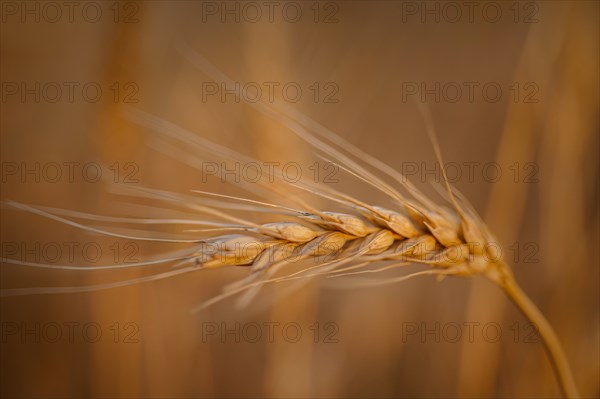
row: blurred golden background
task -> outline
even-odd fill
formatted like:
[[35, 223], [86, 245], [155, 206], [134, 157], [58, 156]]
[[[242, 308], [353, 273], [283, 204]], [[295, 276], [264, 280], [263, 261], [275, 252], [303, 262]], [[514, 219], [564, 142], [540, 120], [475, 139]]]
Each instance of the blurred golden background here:
[[[122, 118], [124, 106], [143, 110], [265, 162], [298, 162], [306, 173], [316, 159], [311, 148], [281, 126], [230, 95], [210, 92], [212, 79], [187, 60], [179, 50], [184, 43], [240, 84], [257, 83], [268, 102], [268, 88], [273, 86], [274, 100], [315, 120], [400, 171], [417, 166], [411, 179], [424, 191], [439, 199], [428, 181], [439, 179], [434, 153], [414, 102], [424, 102], [431, 110], [446, 163], [460, 166], [453, 182], [473, 204], [502, 244], [519, 282], [557, 330], [583, 397], [600, 397], [598, 205], [599, 191], [599, 5], [596, 1], [498, 2], [329, 1], [273, 2], [88, 2], [58, 3], [2, 1], [1, 6], [1, 199], [106, 215], [162, 217], [156, 210], [121, 202], [107, 189], [112, 181], [187, 193], [192, 189], [234, 193], [229, 185], [213, 180], [204, 184], [198, 171], [153, 149], [153, 133]], [[560, 397], [560, 392], [544, 349], [526, 321], [496, 287], [481, 278], [420, 279], [379, 289], [331, 290], [319, 280], [286, 297], [284, 287], [265, 287], [256, 304], [240, 312], [228, 300], [193, 316], [189, 309], [217, 294], [224, 285], [247, 274], [243, 267], [179, 276], [160, 281], [90, 293], [1, 298], [0, 392], [3, 397]], [[136, 260], [151, 259], [172, 250], [173, 246], [97, 236], [63, 224], [3, 206], [1, 216], [2, 256], [32, 261], [54, 259], [42, 249], [56, 244], [63, 251], [58, 263], [81, 264], [89, 260], [83, 247], [101, 248], [100, 265], [123, 261], [131, 247]], [[45, 286], [77, 286], [134, 278], [168, 268], [89, 272], [48, 270], [3, 263], [0, 272], [2, 289]], [[340, 172], [335, 187], [377, 205], [384, 197]], [[296, 343], [282, 331], [289, 322], [302, 330]], [[261, 326], [263, 339], [252, 343], [252, 322]], [[233, 329], [240, 322], [239, 342], [224, 329]], [[276, 335], [269, 343], [267, 326], [273, 326]], [[66, 256], [69, 245], [74, 247], [74, 260]]]

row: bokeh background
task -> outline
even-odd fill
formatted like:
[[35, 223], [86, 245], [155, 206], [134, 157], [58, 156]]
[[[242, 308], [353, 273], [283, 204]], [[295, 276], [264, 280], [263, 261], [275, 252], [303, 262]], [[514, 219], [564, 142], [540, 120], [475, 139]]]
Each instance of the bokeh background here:
[[[215, 179], [202, 183], [201, 172], [157, 150], [154, 133], [123, 118], [123, 107], [134, 107], [171, 121], [204, 137], [264, 161], [298, 162], [306, 173], [316, 159], [310, 146], [242, 101], [203, 95], [203, 85], [213, 80], [187, 60], [180, 50], [183, 42], [237, 82], [277, 82], [274, 101], [308, 116], [397, 169], [416, 164], [415, 184], [442, 202], [429, 182], [436, 179], [436, 160], [415, 102], [424, 102], [431, 111], [445, 160], [462, 166], [453, 184], [469, 198], [503, 246], [519, 282], [555, 328], [569, 358], [580, 392], [586, 397], [599, 397], [599, 344], [598, 205], [599, 7], [596, 1], [477, 2], [473, 9], [463, 3], [374, 1], [276, 3], [271, 16], [263, 3], [223, 2], [75, 2], [72, 11], [60, 3], [2, 1], [1, 34], [1, 199], [107, 215], [159, 217], [178, 214], [168, 208], [163, 212], [110, 194], [113, 181], [186, 193], [192, 188], [237, 194], [236, 188]], [[184, 275], [165, 280], [92, 293], [13, 297], [1, 299], [0, 391], [3, 397], [556, 397], [561, 395], [543, 347], [520, 314], [495, 286], [481, 278], [421, 279], [377, 289], [336, 290], [317, 280], [287, 296], [285, 287], [267, 287], [251, 307], [238, 312], [228, 300], [193, 316], [189, 311], [247, 273], [242, 267]], [[91, 242], [103, 250], [99, 265], [125, 261], [132, 240], [101, 237], [3, 205], [1, 216], [2, 256], [28, 260], [52, 257], [36, 247], [76, 245], [73, 260], [62, 254], [60, 263], [89, 264], [80, 248]], [[77, 286], [129, 279], [170, 269], [168, 265], [123, 271], [86, 272], [46, 270], [2, 263], [0, 287]], [[208, 324], [233, 328], [236, 323], [278, 323], [273, 342], [202, 335]], [[336, 187], [375, 204], [387, 205], [385, 197], [341, 172]], [[172, 244], [134, 243], [134, 259], [151, 259], [174, 249]], [[80, 175], [84, 164], [100, 165], [104, 179], [93, 183]], [[297, 323], [303, 331], [298, 342], [287, 342], [280, 328], [287, 323]], [[291, 81], [303, 91], [297, 103], [285, 98], [280, 88]], [[82, 338], [81, 329], [90, 323], [102, 329], [96, 343]], [[501, 88], [501, 96], [494, 102], [481, 89], [485, 84]], [[493, 162], [503, 174], [491, 180], [482, 167]], [[502, 331], [497, 341], [482, 331], [491, 323]], [[64, 166], [58, 179], [48, 175], [53, 162]], [[48, 339], [53, 323], [61, 326], [61, 339]], [[439, 95], [422, 93], [421, 84], [434, 89], [440, 83]], [[75, 338], [68, 340], [66, 323], [75, 323]], [[66, 162], [74, 162], [74, 178], [67, 178]], [[55, 102], [53, 81], [64, 89]], [[444, 326], [459, 326], [459, 340]], [[90, 101], [97, 86], [103, 92], [98, 101]], [[69, 99], [66, 82], [73, 82], [74, 96]], [[264, 214], [252, 214], [251, 219], [266, 222]], [[452, 90], [457, 84], [464, 90], [457, 98]], [[336, 342], [323, 342], [330, 331]], [[475, 86], [472, 99], [465, 88]], [[321, 334], [314, 340], [315, 322]], [[474, 165], [471, 179], [467, 163]]]

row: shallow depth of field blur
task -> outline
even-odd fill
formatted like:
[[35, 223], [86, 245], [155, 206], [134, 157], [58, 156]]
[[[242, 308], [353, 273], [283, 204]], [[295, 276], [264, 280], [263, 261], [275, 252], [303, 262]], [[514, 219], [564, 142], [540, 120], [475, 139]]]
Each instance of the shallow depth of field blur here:
[[[319, 161], [319, 183], [328, 172], [310, 147], [286, 129], [220, 89], [181, 54], [182, 45], [190, 47], [254, 95], [255, 86], [262, 88], [262, 101], [278, 103], [310, 117], [398, 170], [409, 172], [414, 183], [439, 202], [445, 201], [433, 188], [441, 173], [415, 103], [422, 102], [430, 109], [453, 184], [466, 195], [500, 241], [519, 282], [555, 328], [567, 354], [582, 396], [599, 397], [599, 333], [599, 5], [596, 1], [500, 2], [424, 2], [377, 1], [276, 3], [272, 9], [261, 2], [76, 2], [71, 11], [63, 3], [1, 2], [1, 199], [113, 216], [162, 217], [160, 213], [110, 193], [109, 186], [115, 182], [187, 193], [193, 189], [238, 195], [248, 194], [215, 178], [204, 180], [197, 170], [157, 150], [154, 133], [125, 119], [122, 111], [128, 107], [143, 110], [264, 162], [298, 162], [304, 175], [314, 177], [314, 161]], [[221, 287], [248, 274], [244, 267], [190, 273], [170, 279], [92, 293], [13, 297], [1, 299], [0, 396], [14, 397], [559, 397], [560, 393], [547, 356], [531, 326], [495, 286], [481, 278], [421, 278], [377, 289], [336, 290], [318, 279], [287, 296], [285, 284], [265, 287], [253, 305], [238, 312], [230, 299], [192, 316], [189, 309], [219, 293]], [[150, 259], [179, 247], [98, 236], [5, 206], [1, 210], [2, 257], [65, 264], [91, 264], [83, 247], [101, 248], [100, 264]], [[118, 271], [56, 271], [2, 263], [0, 288], [85, 285], [129, 279], [169, 269], [169, 265]], [[339, 170], [333, 186], [373, 204], [389, 205], [384, 196]], [[266, 214], [245, 215], [254, 221], [271, 221]], [[180, 225], [162, 231], [177, 234]], [[104, 179], [91, 181], [98, 169]], [[269, 198], [287, 205], [287, 198]]]

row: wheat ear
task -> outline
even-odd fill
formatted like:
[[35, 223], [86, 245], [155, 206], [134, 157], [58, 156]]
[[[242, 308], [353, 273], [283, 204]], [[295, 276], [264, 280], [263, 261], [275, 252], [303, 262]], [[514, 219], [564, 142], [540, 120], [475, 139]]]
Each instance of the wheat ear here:
[[[382, 193], [394, 204], [390, 209], [368, 204], [364, 201], [320, 184], [304, 180], [290, 183], [277, 168], [274, 176], [280, 185], [261, 179], [252, 185], [241, 183], [240, 187], [257, 196], [286, 199], [294, 203], [294, 207], [263, 201], [195, 190], [195, 195], [185, 195], [150, 189], [130, 188], [133, 198], [151, 198], [194, 213], [205, 215], [206, 219], [143, 219], [106, 217], [63, 210], [33, 207], [6, 201], [8, 206], [49, 218], [92, 233], [116, 237], [193, 245], [190, 249], [179, 256], [119, 267], [137, 267], [155, 263], [180, 261], [177, 265], [186, 267], [131, 280], [85, 287], [47, 287], [1, 290], [2, 296], [85, 292], [153, 281], [195, 271], [232, 266], [246, 266], [251, 271], [247, 277], [224, 288], [223, 292], [192, 310], [197, 312], [222, 300], [241, 293], [237, 306], [248, 306], [264, 284], [291, 282], [294, 289], [316, 276], [343, 281], [341, 287], [368, 287], [392, 284], [422, 275], [434, 275], [438, 277], [483, 275], [502, 288], [525, 316], [538, 327], [563, 393], [570, 398], [579, 397], [572, 373], [554, 330], [543, 315], [517, 284], [509, 267], [501, 257], [491, 233], [465, 198], [449, 184], [444, 173], [445, 193], [452, 208], [440, 206], [423, 194], [403, 175], [306, 117], [273, 105], [260, 102], [249, 104], [283, 125], [322, 154], [327, 154], [344, 171]], [[152, 130], [174, 145], [160, 147], [161, 151], [197, 168], [203, 158], [237, 162], [256, 162], [252, 158], [206, 140], [174, 124], [137, 110], [129, 110], [128, 117]], [[172, 223], [208, 225], [209, 229], [183, 231], [187, 233], [229, 233], [199, 238], [151, 238], [117, 233], [108, 229], [99, 229], [75, 222], [72, 218], [125, 224]], [[376, 273], [409, 265], [416, 264], [427, 268], [401, 277], [379, 279], [355, 279], [356, 274]], [[253, 213], [266, 211], [284, 217], [283, 221], [259, 223], [231, 214], [230, 209]], [[298, 192], [307, 193], [342, 207], [345, 211], [317, 209], [298, 196]], [[435, 138], [432, 120], [426, 109], [421, 109], [439, 162], [443, 165], [440, 148]], [[195, 64], [200, 64], [217, 79], [232, 83], [195, 55], [187, 54]], [[313, 265], [291, 273], [284, 273], [288, 265], [312, 260]], [[42, 265], [2, 259], [20, 266], [47, 267]], [[375, 263], [388, 263], [379, 269], [368, 269]], [[58, 267], [74, 270], [91, 270], [85, 267]], [[402, 194], [388, 179], [404, 187]], [[99, 266], [94, 269], [113, 268]]]
[[[83, 292], [118, 287], [166, 278], [192, 271], [230, 266], [249, 266], [249, 276], [225, 288], [223, 293], [192, 310], [197, 312], [226, 298], [243, 293], [237, 305], [246, 307], [264, 284], [294, 281], [302, 283], [313, 277], [321, 276], [336, 278], [365, 273], [374, 273], [411, 264], [425, 265], [431, 268], [397, 278], [377, 280], [355, 280], [346, 287], [367, 287], [395, 283], [422, 275], [461, 276], [484, 275], [503, 289], [528, 319], [538, 327], [563, 391], [567, 397], [577, 397], [577, 390], [566, 357], [550, 324], [517, 284], [509, 267], [493, 250], [493, 239], [487, 228], [460, 194], [448, 187], [448, 194], [454, 207], [453, 211], [418, 198], [407, 199], [393, 188], [359, 167], [349, 158], [339, 157], [346, 163], [345, 170], [383, 192], [399, 204], [398, 209], [392, 210], [366, 203], [349, 195], [304, 180], [294, 184], [294, 188], [314, 194], [348, 208], [348, 213], [303, 208], [304, 202], [296, 199], [300, 206], [293, 208], [256, 200], [194, 190], [197, 195], [222, 198], [221, 207], [227, 209], [240, 202], [251, 204], [239, 210], [254, 211], [263, 207], [287, 216], [287, 221], [257, 224], [207, 206], [203, 197], [188, 197], [156, 190], [142, 189], [143, 195], [159, 200], [175, 202], [188, 209], [224, 220], [230, 223], [206, 220], [111, 218], [52, 208], [37, 208], [13, 202], [4, 202], [9, 206], [50, 218], [57, 221], [98, 234], [144, 240], [150, 238], [119, 234], [106, 230], [92, 228], [57, 215], [108, 222], [145, 224], [153, 223], [205, 224], [215, 228], [200, 231], [228, 230], [240, 233], [192, 239], [154, 239], [158, 241], [194, 244], [193, 250], [172, 257], [130, 265], [89, 267], [51, 266], [71, 270], [86, 270], [136, 267], [179, 260], [191, 267], [126, 281], [83, 287], [49, 287], [2, 290], [2, 296]], [[316, 263], [297, 272], [274, 277], [285, 265], [311, 258]], [[50, 266], [3, 259], [5, 262], [27, 266], [45, 267]], [[391, 263], [376, 270], [366, 268], [377, 261]], [[434, 140], [438, 157], [442, 163], [438, 147]]]

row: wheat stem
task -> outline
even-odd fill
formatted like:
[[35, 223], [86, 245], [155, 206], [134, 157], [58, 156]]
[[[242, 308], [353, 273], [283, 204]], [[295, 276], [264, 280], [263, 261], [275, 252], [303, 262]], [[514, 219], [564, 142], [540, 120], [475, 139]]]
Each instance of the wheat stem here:
[[568, 398], [579, 398], [580, 396], [575, 383], [573, 375], [564, 351], [554, 330], [546, 318], [539, 309], [519, 286], [512, 275], [508, 275], [500, 281], [496, 281], [504, 290], [509, 297], [527, 319], [537, 327], [553, 367], [563, 394]]

